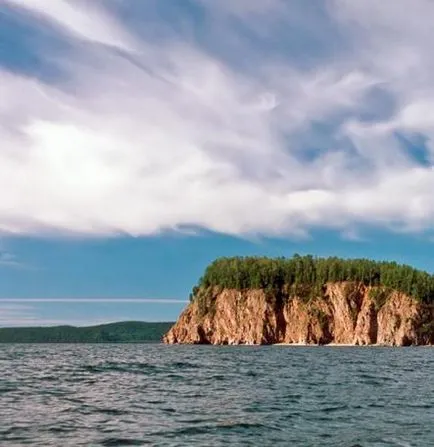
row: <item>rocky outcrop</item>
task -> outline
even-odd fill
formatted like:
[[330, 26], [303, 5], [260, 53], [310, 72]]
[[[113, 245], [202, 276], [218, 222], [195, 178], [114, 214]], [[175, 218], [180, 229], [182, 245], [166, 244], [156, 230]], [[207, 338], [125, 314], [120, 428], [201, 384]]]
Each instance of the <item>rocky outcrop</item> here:
[[370, 345], [374, 344], [396, 346], [431, 344], [434, 340], [433, 308], [423, 304], [399, 292], [384, 290], [378, 287], [372, 288], [359, 283], [340, 282], [326, 284], [320, 293], [302, 297], [296, 294], [284, 293], [267, 293], [263, 290], [251, 290], [239, 291], [230, 289], [222, 290], [215, 288], [202, 291], [184, 311], [176, 323], [163, 338], [165, 343], [210, 344], [272, 344], [277, 343], [300, 344], [331, 344]]

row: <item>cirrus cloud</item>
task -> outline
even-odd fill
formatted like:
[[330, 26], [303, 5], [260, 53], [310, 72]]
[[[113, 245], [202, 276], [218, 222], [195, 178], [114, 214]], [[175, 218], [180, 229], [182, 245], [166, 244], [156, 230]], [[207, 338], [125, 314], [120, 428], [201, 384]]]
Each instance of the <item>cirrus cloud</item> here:
[[[144, 38], [138, 30], [114, 15], [114, 2], [97, 3], [89, 14], [85, 2], [59, 1], [56, 7], [40, 1], [2, 0], [0, 4], [27, 14], [26, 19], [35, 26], [41, 18], [68, 36], [72, 51], [54, 61], [69, 75], [52, 85], [40, 78], [9, 71], [4, 61], [0, 74], [0, 230], [7, 233], [31, 234], [56, 231], [95, 235], [117, 234], [146, 235], [193, 226], [230, 234], [301, 234], [317, 226], [337, 229], [348, 235], [358, 225], [370, 224], [406, 231], [430, 230], [434, 216], [432, 155], [434, 130], [434, 84], [430, 75], [434, 59], [429, 45], [434, 6], [430, 1], [412, 1], [422, 21], [405, 20], [404, 7], [409, 2], [329, 1], [314, 8], [295, 2], [198, 1], [196, 6], [202, 9], [204, 26], [209, 26], [208, 43], [175, 32], [171, 38]], [[234, 44], [249, 61], [238, 63], [225, 45]], [[307, 37], [312, 27], [321, 42], [321, 55]], [[212, 30], [224, 34], [220, 49]], [[260, 26], [259, 13], [266, 15], [267, 30]], [[294, 27], [294, 16], [303, 19]], [[82, 45], [83, 39], [94, 45]]]

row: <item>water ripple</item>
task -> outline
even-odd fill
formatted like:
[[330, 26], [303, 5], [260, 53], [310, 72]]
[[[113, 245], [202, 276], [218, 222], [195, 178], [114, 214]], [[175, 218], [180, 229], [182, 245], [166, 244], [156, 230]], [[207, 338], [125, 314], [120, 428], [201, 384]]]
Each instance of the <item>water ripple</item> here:
[[167, 346], [147, 345], [0, 345], [0, 446], [34, 445], [39, 446], [127, 446], [132, 445], [173, 446], [341, 446], [346, 447], [415, 446], [434, 446], [434, 431], [431, 427], [434, 416], [434, 386], [429, 378], [434, 364], [434, 348], [347, 348]]

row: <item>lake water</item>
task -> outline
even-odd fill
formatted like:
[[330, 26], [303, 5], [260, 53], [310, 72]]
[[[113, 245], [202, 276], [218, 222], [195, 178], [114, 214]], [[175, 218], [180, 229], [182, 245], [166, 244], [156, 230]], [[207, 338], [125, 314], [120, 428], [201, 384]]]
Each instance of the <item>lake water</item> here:
[[117, 446], [140, 445], [165, 446], [368, 446], [434, 446], [434, 348], [289, 347], [285, 346], [253, 347], [171, 346], [155, 345], [0, 345], [0, 445], [8, 447], [25, 445], [52, 446]]

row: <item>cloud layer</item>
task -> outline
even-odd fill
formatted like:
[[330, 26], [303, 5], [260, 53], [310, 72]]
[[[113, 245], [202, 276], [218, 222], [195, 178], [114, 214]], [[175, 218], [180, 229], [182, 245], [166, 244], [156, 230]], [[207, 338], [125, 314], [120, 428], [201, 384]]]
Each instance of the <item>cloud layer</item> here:
[[326, 227], [353, 234], [360, 225], [373, 225], [404, 231], [430, 231], [434, 215], [433, 187], [434, 85], [432, 75], [434, 60], [430, 46], [433, 35], [434, 4], [430, 0], [371, 1], [336, 0], [313, 5], [309, 2], [223, 0], [218, 2], [197, 1], [191, 10], [161, 11], [156, 2], [133, 6], [114, 1], [94, 2], [90, 11], [86, 2], [57, 0], [55, 6], [41, 0], [0, 0], [0, 13], [26, 21], [37, 35], [48, 27], [69, 50], [64, 54], [52, 53], [37, 39], [25, 47], [61, 73], [54, 79], [10, 69], [7, 55], [0, 53], [0, 231], [21, 234], [69, 232], [91, 235], [131, 234], [150, 235], [165, 231], [199, 227], [230, 234], [303, 234], [311, 228]]

